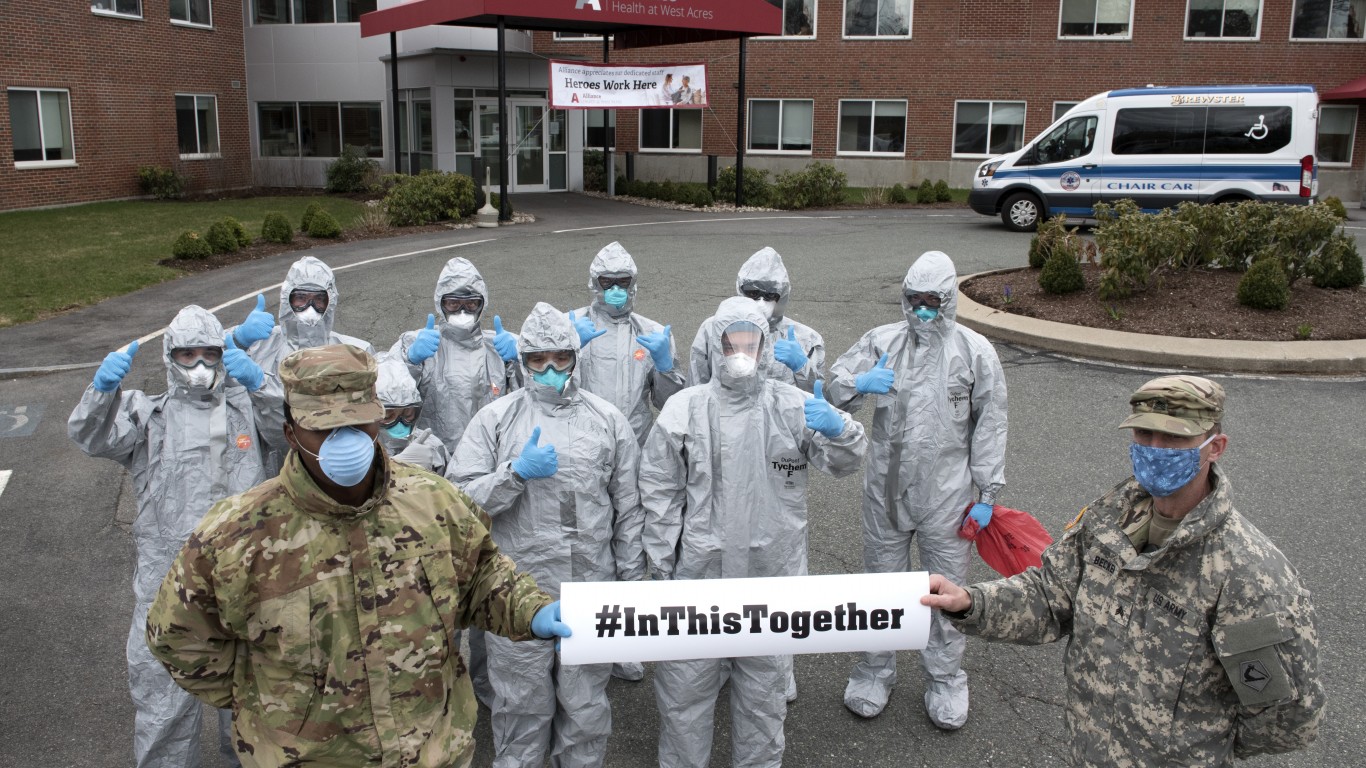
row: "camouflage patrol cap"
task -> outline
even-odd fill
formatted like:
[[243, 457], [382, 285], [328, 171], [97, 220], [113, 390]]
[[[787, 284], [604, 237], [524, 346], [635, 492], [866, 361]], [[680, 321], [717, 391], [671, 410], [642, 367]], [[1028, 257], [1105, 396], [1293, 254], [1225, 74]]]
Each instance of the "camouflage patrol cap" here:
[[328, 430], [347, 425], [362, 425], [382, 420], [384, 409], [376, 394], [377, 364], [373, 356], [364, 350], [343, 343], [301, 350], [290, 355], [281, 362], [279, 370], [287, 404], [295, 421], [303, 428], [313, 430]]
[[1119, 429], [1145, 429], [1173, 435], [1191, 437], [1204, 434], [1222, 419], [1226, 391], [1220, 384], [1201, 377], [1186, 375], [1159, 377], [1142, 385], [1131, 397], [1132, 415], [1119, 425]]

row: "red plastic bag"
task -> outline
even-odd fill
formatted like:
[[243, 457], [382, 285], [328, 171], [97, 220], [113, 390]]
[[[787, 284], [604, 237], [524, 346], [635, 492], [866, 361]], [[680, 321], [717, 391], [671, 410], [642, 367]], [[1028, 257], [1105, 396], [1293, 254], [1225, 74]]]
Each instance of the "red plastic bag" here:
[[976, 521], [966, 515], [973, 505], [969, 504], [965, 511], [965, 516], [958, 533], [960, 537], [976, 542], [978, 553], [985, 562], [1000, 574], [1007, 577], [1023, 572], [1029, 567], [1041, 567], [1041, 554], [1054, 540], [1040, 522], [1027, 512], [995, 505], [988, 526], [981, 530]]

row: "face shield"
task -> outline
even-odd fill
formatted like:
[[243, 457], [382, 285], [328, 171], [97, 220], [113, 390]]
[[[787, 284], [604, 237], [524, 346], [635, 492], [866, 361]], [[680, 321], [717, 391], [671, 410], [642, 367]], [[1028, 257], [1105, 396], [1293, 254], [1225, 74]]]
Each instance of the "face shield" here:
[[728, 373], [739, 380], [753, 376], [757, 370], [759, 356], [763, 338], [763, 330], [748, 321], [739, 321], [728, 325], [721, 335], [721, 347], [724, 358], [723, 363]]

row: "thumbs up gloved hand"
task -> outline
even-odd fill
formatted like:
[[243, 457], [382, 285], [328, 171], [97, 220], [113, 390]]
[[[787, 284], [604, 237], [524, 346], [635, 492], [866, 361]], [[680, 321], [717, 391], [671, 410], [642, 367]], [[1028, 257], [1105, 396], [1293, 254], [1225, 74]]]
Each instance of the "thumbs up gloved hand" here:
[[795, 333], [795, 326], [789, 326], [787, 337], [776, 341], [774, 345], [773, 352], [775, 358], [794, 372], [798, 372], [808, 364], [808, 358], [801, 346], [796, 340]]
[[415, 340], [409, 345], [407, 356], [410, 363], [414, 365], [418, 365], [435, 354], [439, 345], [440, 333], [434, 329], [435, 321], [434, 314], [429, 314], [426, 327], [418, 331]]
[[264, 372], [246, 353], [237, 347], [233, 340], [233, 336], [229, 334], [225, 339], [225, 346], [223, 356], [223, 362], [227, 373], [249, 390], [254, 392], [262, 386], [264, 379]]
[[256, 306], [248, 315], [246, 319], [232, 332], [233, 340], [242, 348], [246, 348], [257, 342], [269, 337], [275, 325], [275, 318], [269, 313], [265, 311], [265, 298], [263, 294], [258, 294]]
[[555, 474], [558, 468], [558, 461], [556, 451], [553, 445], [539, 446], [541, 430], [539, 426], [534, 428], [533, 433], [517, 458], [512, 463], [512, 469], [522, 479], [527, 480], [550, 477]]
[[887, 367], [888, 355], [884, 352], [875, 367], [864, 373], [858, 375], [855, 380], [855, 385], [858, 392], [865, 393], [885, 394], [889, 392], [895, 379], [895, 372]]
[[569, 312], [569, 319], [574, 326], [578, 334], [581, 346], [585, 346], [594, 339], [606, 333], [606, 329], [597, 329], [589, 318], [585, 317], [577, 317], [574, 311]]
[[[544, 639], [570, 637], [572, 632], [569, 626], [561, 621], [560, 602], [556, 601], [539, 609], [533, 618], [531, 625], [532, 632], [538, 637]], [[560, 641], [556, 639], [556, 649], [559, 650]]]
[[806, 425], [812, 430], [820, 433], [828, 438], [834, 438], [842, 434], [845, 428], [845, 422], [836, 410], [823, 396], [823, 381], [816, 380], [813, 396], [807, 399], [804, 404], [804, 410]]
[[504, 330], [500, 316], [494, 315], [494, 336], [493, 343], [496, 351], [504, 362], [511, 362], [517, 359], [517, 341], [514, 335]]
[[661, 373], [668, 373], [673, 368], [673, 360], [670, 340], [671, 326], [667, 325], [660, 331], [652, 334], [640, 335], [636, 337], [637, 343], [647, 350], [651, 356], [655, 369]]
[[130, 370], [133, 357], [138, 350], [139, 344], [135, 339], [128, 347], [126, 351], [116, 350], [107, 355], [97, 370], [93, 380], [93, 387], [98, 391], [105, 393], [112, 392], [119, 387], [122, 380]]

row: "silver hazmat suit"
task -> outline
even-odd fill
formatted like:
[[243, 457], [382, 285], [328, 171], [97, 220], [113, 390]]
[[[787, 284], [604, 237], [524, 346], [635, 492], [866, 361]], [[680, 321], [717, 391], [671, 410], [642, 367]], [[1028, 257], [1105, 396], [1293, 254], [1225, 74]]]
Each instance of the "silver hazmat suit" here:
[[[814, 384], [825, 377], [825, 351], [823, 337], [813, 329], [786, 316], [792, 285], [781, 256], [772, 247], [765, 247], [748, 258], [741, 267], [737, 276], [736, 287], [737, 294], [749, 287], [780, 296], [766, 325], [767, 330], [764, 355], [768, 377], [794, 385], [808, 393], [814, 391]], [[690, 350], [690, 384], [706, 384], [714, 375], [711, 352], [706, 335], [700, 327]], [[788, 339], [790, 329], [795, 333], [795, 338], [808, 358], [807, 364], [799, 371], [795, 372], [773, 358], [773, 343], [780, 339]]]
[[[527, 376], [526, 387], [481, 409], [472, 419], [452, 458], [447, 477], [460, 486], [492, 517], [492, 535], [501, 550], [535, 578], [541, 589], [558, 598], [562, 582], [573, 581], [641, 580], [646, 569], [639, 535], [643, 520], [637, 489], [638, 444], [625, 416], [609, 402], [579, 388], [577, 370], [566, 383], [562, 393]], [[486, 633], [488, 672], [493, 691], [491, 720], [497, 768], [544, 765], [548, 750], [552, 766], [601, 766], [612, 724], [606, 689], [612, 665], [559, 666], [552, 643], [517, 643]], [[565, 313], [539, 302], [521, 328], [520, 353], [579, 349], [579, 336]], [[540, 444], [556, 447], [559, 468], [551, 477], [523, 480], [511, 468], [536, 427], [541, 428]]]
[[[192, 389], [169, 353], [178, 347], [223, 346], [225, 333], [219, 321], [205, 309], [192, 305], [181, 310], [167, 327], [162, 345], [169, 389], [159, 396], [120, 388], [106, 394], [89, 385], [67, 421], [70, 438], [89, 456], [114, 460], [131, 472], [138, 510], [131, 530], [136, 554], [133, 615], [126, 645], [130, 693], [135, 706], [134, 750], [137, 767], [179, 768], [200, 765], [201, 703], [180, 688], [146, 647], [147, 612], [174, 558], [208, 509], [218, 500], [246, 491], [266, 479], [263, 462], [264, 438], [283, 443], [282, 393], [278, 377], [267, 374], [261, 387], [253, 394], [228, 376], [221, 361], [210, 389]], [[220, 737], [225, 759], [237, 764], [230, 743], [230, 711], [220, 710]]]
[[[862, 425], [841, 413], [846, 429], [836, 438], [827, 438], [805, 426], [804, 403], [810, 396], [794, 386], [765, 376], [763, 349], [758, 369], [743, 378], [730, 373], [722, 359], [721, 336], [727, 327], [743, 320], [763, 329], [764, 319], [755, 301], [734, 296], [722, 302], [716, 314], [701, 325], [715, 378], [677, 393], [665, 404], [643, 450], [640, 472], [641, 500], [646, 512], [643, 543], [654, 579], [694, 579], [793, 576], [806, 572], [808, 466], [841, 477], [857, 470], [868, 445]], [[711, 754], [714, 709], [725, 659], [656, 662], [654, 676], [661, 726], [658, 758], [661, 766], [706, 766]], [[783, 723], [786, 713], [784, 656], [732, 658], [730, 670], [733, 766], [780, 766], [784, 747]]]
[[[971, 543], [956, 536], [966, 507], [974, 500], [974, 485], [985, 503], [993, 503], [1003, 487], [1007, 428], [1007, 390], [999, 360], [991, 344], [981, 335], [956, 323], [956, 272], [952, 261], [943, 252], [931, 251], [919, 257], [906, 274], [902, 286], [904, 320], [872, 329], [832, 365], [828, 390], [831, 403], [853, 413], [869, 395], [874, 399], [872, 442], [863, 486], [864, 560], [867, 573], [910, 571], [912, 541], [917, 545], [921, 568], [965, 584]], [[939, 612], [934, 612], [928, 646], [920, 655], [927, 681], [925, 700], [927, 714], [940, 728], [960, 728], [967, 719], [969, 700], [966, 674], [960, 669], [965, 639]], [[852, 671], [845, 695], [846, 707], [867, 718], [880, 713], [897, 678], [895, 653], [865, 653]], [[874, 367], [884, 353], [896, 377], [890, 393], [865, 395], [856, 391], [856, 377]], [[937, 318], [922, 323], [904, 297], [910, 291], [939, 293], [944, 299]]]
[[[400, 439], [390, 435], [381, 427], [378, 439], [392, 458], [438, 474], [444, 474], [448, 459], [448, 453], [443, 443], [430, 430], [414, 427], [408, 437]], [[421, 396], [406, 363], [387, 352], [377, 356], [378, 374], [376, 388], [378, 398], [385, 408], [421, 405]]]

